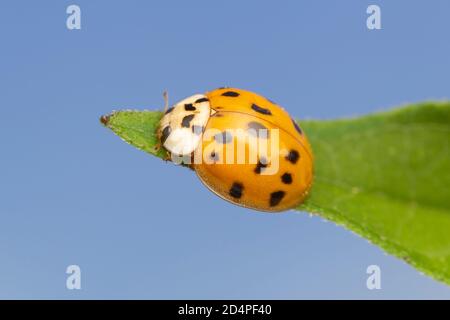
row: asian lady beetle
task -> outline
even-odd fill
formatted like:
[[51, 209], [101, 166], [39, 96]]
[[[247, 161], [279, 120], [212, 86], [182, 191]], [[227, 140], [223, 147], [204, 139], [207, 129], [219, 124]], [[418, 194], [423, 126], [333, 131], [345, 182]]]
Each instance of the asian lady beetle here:
[[245, 90], [230, 88], [220, 88], [204, 94], [197, 94], [183, 100], [166, 111], [159, 124], [158, 135], [161, 145], [173, 156], [184, 157], [192, 161], [189, 165], [208, 188], [222, 198], [238, 205], [262, 211], [276, 212], [292, 208], [303, 202], [310, 188], [313, 178], [313, 160], [311, 148], [304, 133], [297, 124], [282, 107], [259, 95]]

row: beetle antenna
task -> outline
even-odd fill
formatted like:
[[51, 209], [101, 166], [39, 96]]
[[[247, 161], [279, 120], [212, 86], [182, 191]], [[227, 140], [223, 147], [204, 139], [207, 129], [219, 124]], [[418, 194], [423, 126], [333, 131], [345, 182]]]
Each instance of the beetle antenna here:
[[169, 102], [168, 93], [166, 89], [163, 93], [164, 103], [165, 103], [164, 106], [164, 113], [168, 110], [169, 104]]

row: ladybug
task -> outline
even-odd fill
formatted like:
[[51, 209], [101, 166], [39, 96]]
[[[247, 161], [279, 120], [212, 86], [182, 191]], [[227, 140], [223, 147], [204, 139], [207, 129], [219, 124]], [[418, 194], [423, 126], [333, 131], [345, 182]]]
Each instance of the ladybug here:
[[313, 157], [311, 148], [306, 136], [299, 126], [282, 107], [255, 93], [240, 89], [230, 88], [221, 88], [202, 94], [196, 94], [181, 101], [166, 110], [160, 121], [157, 133], [160, 140], [160, 145], [166, 149], [172, 160], [182, 158], [181, 163], [192, 168], [206, 187], [224, 199], [241, 206], [261, 211], [276, 212], [296, 207], [304, 201], [312, 184], [313, 176]]

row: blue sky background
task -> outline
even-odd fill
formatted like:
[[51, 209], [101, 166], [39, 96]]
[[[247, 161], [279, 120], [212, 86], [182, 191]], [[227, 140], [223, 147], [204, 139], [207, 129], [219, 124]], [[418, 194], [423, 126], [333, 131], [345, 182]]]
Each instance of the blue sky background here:
[[[0, 146], [0, 298], [290, 298], [450, 298], [450, 288], [433, 280], [350, 232], [320, 218], [294, 212], [278, 215], [262, 214], [232, 205], [211, 194], [190, 171], [163, 162], [129, 146], [99, 124], [98, 117], [114, 109], [131, 108], [157, 109], [163, 107], [162, 90], [169, 89], [171, 102], [221, 86], [234, 86], [258, 92], [280, 103], [295, 117], [330, 118], [362, 114], [410, 102], [449, 98], [450, 50], [450, 1], [236, 1], [1, 1], [0, 6]], [[366, 9], [369, 4], [379, 4], [382, 10], [382, 31], [369, 31], [366, 27]], [[71, 264], [80, 265], [82, 272], [82, 290], [67, 291], [65, 268]], [[82, 9], [82, 29], [71, 31], [66, 28], [66, 6], [77, 3]], [[382, 290], [369, 291], [366, 287], [366, 267], [371, 264], [380, 265], [382, 273]]]

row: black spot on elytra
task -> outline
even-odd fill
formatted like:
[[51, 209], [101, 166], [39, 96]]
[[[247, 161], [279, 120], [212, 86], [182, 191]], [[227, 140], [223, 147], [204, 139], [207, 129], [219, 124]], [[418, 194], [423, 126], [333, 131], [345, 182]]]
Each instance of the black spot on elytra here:
[[167, 114], [173, 111], [174, 107], [170, 107], [170, 109], [169, 107], [165, 113], [166, 114]]
[[276, 191], [271, 193], [270, 201], [270, 205], [271, 207], [276, 206], [279, 204], [285, 195], [285, 192], [283, 191]]
[[268, 165], [267, 160], [263, 157], [261, 157], [258, 161], [258, 162], [254, 170], [255, 173], [257, 174], [261, 174], [261, 173]]
[[195, 101], [196, 104], [199, 103], [210, 101], [208, 100], [210, 99], [203, 97], [198, 99]]
[[200, 135], [203, 131], [204, 127], [202, 126], [197, 125], [193, 125], [192, 128], [192, 132], [197, 135]]
[[229, 191], [229, 195], [233, 197], [238, 199], [241, 198], [243, 190], [243, 185], [240, 183], [236, 182], [235, 181]]
[[226, 131], [222, 131], [224, 132], [219, 133], [214, 136], [214, 138], [217, 143], [226, 144], [231, 142], [233, 138], [232, 134]]
[[293, 124], [298, 133], [302, 135], [303, 133], [301, 129], [297, 123], [293, 118], [292, 120]]
[[252, 121], [248, 123], [248, 130], [247, 132], [251, 135], [259, 138], [268, 139], [269, 137], [269, 130], [263, 125], [258, 122], [254, 121]]
[[238, 97], [240, 94], [238, 92], [232, 91], [227, 91], [223, 93], [222, 92], [222, 96], [231, 97]]
[[286, 160], [287, 160], [294, 164], [297, 162], [300, 157], [300, 153], [299, 155], [298, 151], [294, 150], [290, 150], [288, 155], [286, 156]]
[[167, 126], [162, 130], [161, 141], [163, 145], [164, 143], [170, 134], [171, 133], [171, 129], [170, 126]]
[[184, 127], [188, 128], [190, 127], [190, 123], [195, 116], [196, 115], [186, 115], [188, 116], [184, 116], [182, 120], [181, 126]]
[[184, 109], [185, 107], [185, 111], [194, 111], [197, 109], [191, 104], [185, 104]]
[[263, 108], [255, 104], [252, 104], [251, 108], [255, 111], [262, 114], [267, 115], [272, 115], [271, 111], [269, 109]]
[[210, 158], [211, 160], [216, 162], [219, 161], [219, 155], [214, 151], [212, 151], [210, 155]]
[[292, 176], [291, 174], [286, 172], [287, 173], [284, 173], [281, 177], [282, 182], [286, 184], [291, 184], [293, 180], [292, 181]]

